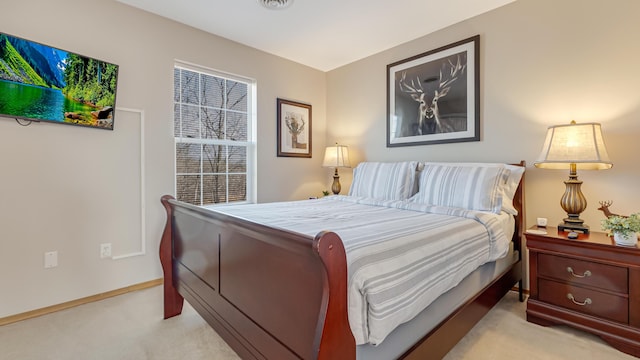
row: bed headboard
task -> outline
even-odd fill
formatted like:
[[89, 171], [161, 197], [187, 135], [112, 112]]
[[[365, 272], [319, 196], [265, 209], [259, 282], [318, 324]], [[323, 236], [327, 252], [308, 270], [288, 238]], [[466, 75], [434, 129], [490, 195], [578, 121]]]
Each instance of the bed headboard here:
[[[518, 213], [515, 217], [515, 229], [514, 234], [512, 240], [514, 243], [514, 249], [519, 251], [522, 255], [522, 240], [525, 227], [526, 216], [525, 211], [525, 195], [524, 186], [525, 182], [526, 170], [523, 174], [513, 200], [513, 204]], [[519, 163], [511, 165], [526, 167], [526, 162], [523, 160]]]

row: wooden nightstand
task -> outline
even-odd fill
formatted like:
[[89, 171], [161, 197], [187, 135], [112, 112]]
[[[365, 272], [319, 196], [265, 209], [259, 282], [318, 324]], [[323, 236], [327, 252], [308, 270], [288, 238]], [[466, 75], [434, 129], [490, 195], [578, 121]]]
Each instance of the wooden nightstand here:
[[579, 235], [578, 239], [568, 240], [566, 232], [559, 232], [557, 228], [546, 227], [547, 234], [539, 234], [525, 233], [529, 252], [530, 280], [530, 296], [527, 302], [527, 321], [544, 326], [563, 324], [598, 335], [611, 345], [624, 352], [640, 358], [640, 248], [618, 246], [604, 233], [594, 232]]

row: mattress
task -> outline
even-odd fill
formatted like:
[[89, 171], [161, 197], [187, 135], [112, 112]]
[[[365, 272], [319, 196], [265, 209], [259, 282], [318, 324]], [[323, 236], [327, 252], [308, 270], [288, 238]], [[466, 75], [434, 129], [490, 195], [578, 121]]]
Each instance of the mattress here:
[[461, 209], [413, 204], [400, 201], [383, 201], [365, 198], [341, 196], [303, 201], [216, 207], [216, 211], [258, 223], [304, 234], [313, 237], [322, 230], [329, 230], [338, 234], [342, 240], [347, 254], [348, 276], [348, 308], [349, 322], [357, 344], [379, 345], [398, 326], [411, 320], [441, 295], [454, 287], [481, 265], [505, 256], [508, 252], [513, 224], [510, 216]]
[[391, 333], [387, 337], [384, 342], [376, 346], [369, 344], [357, 345], [356, 350], [356, 359], [363, 360], [382, 360], [397, 359], [419, 341], [423, 336], [431, 331], [461, 306], [473, 298], [507, 270], [520, 259], [518, 251], [514, 251], [512, 244], [507, 255], [495, 261], [484, 264], [467, 276], [456, 286], [440, 296], [410, 321], [399, 326]]

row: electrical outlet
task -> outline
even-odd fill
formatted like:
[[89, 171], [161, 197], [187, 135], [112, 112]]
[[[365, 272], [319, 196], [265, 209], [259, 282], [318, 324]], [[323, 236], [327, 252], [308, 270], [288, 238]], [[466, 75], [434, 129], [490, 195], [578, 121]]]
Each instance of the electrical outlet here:
[[48, 252], [44, 253], [44, 268], [50, 268], [57, 267], [58, 265], [58, 255], [57, 251], [51, 251], [53, 252]]
[[100, 258], [110, 258], [112, 255], [111, 243], [104, 243], [100, 245]]

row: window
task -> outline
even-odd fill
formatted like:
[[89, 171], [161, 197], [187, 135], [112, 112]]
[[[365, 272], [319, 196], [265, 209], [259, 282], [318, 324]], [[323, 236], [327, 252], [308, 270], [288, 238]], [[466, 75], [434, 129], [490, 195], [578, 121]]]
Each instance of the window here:
[[174, 126], [176, 166], [176, 196], [178, 200], [197, 205], [204, 205], [248, 201], [254, 201], [253, 181], [255, 170], [254, 160], [255, 144], [253, 137], [255, 120], [252, 112], [255, 90], [255, 83], [249, 80], [226, 75], [180, 63], [174, 66]]

